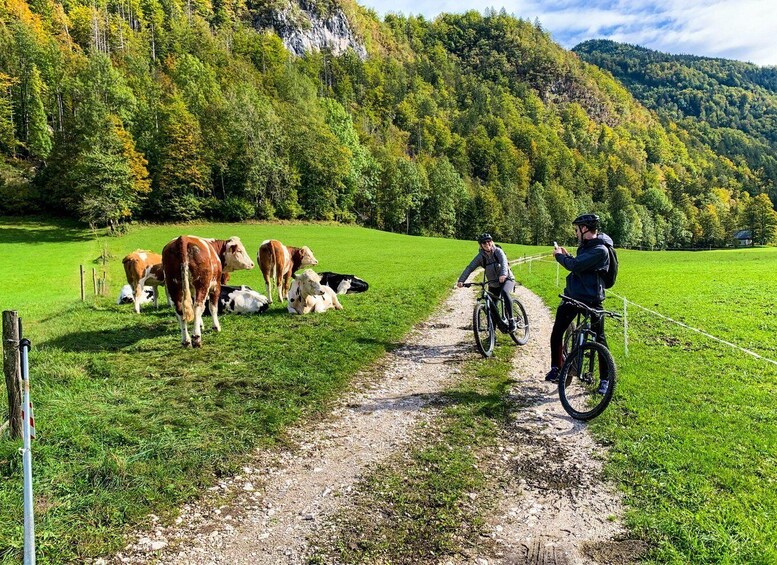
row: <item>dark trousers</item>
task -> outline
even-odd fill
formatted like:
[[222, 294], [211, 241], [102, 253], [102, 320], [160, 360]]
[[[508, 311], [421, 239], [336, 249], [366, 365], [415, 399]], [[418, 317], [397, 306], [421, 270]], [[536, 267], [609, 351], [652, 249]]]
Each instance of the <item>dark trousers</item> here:
[[493, 287], [489, 286], [488, 292], [496, 299], [501, 299], [504, 304], [504, 311], [508, 320], [513, 317], [512, 299], [510, 293], [515, 289], [515, 281], [511, 280], [507, 280], [499, 287]]
[[[551, 367], [560, 367], [563, 361], [563, 337], [565, 332], [578, 313], [578, 308], [569, 303], [562, 302], [557, 309], [555, 320], [550, 339], [551, 351]], [[596, 333], [598, 341], [607, 347], [606, 337], [604, 331], [604, 317], [600, 316], [592, 317], [591, 323], [593, 331]], [[601, 307], [601, 303], [593, 303], [588, 305], [599, 310]]]

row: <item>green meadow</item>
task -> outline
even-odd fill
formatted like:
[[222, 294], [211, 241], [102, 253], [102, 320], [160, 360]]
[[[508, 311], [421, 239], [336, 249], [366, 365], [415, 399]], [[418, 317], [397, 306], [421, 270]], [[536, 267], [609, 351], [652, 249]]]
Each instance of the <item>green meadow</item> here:
[[[122, 548], [124, 534], [153, 512], [165, 517], [220, 476], [234, 472], [251, 449], [283, 441], [286, 427], [320, 414], [347, 386], [352, 375], [395, 345], [413, 324], [427, 316], [439, 303], [478, 247], [472, 242], [402, 236], [354, 227], [319, 224], [205, 224], [137, 226], [124, 237], [100, 237], [74, 224], [10, 220], [0, 221], [0, 308], [18, 310], [33, 346], [31, 372], [38, 438], [33, 444], [38, 558], [41, 563], [76, 562]], [[612, 450], [607, 472], [626, 494], [631, 534], [651, 542], [650, 559], [658, 563], [777, 563], [777, 366], [628, 305], [629, 355], [624, 354], [623, 325], [608, 321], [608, 337], [620, 371], [615, 401], [590, 427]], [[309, 244], [319, 261], [317, 269], [354, 273], [371, 283], [370, 292], [342, 297], [345, 311], [293, 317], [278, 303], [260, 317], [223, 316], [221, 334], [205, 330], [202, 350], [183, 350], [172, 310], [146, 305], [140, 317], [114, 302], [124, 281], [121, 258], [138, 247], [159, 251], [168, 240], [185, 232], [210, 237], [240, 236], [252, 256], [262, 241], [273, 236], [291, 245]], [[638, 304], [777, 361], [777, 300], [770, 282], [777, 265], [777, 249], [701, 252], [620, 252], [621, 271], [615, 292]], [[0, 563], [18, 563], [22, 544], [21, 465], [17, 442], [0, 441]], [[554, 262], [515, 267], [517, 279], [542, 296], [553, 309], [558, 302]], [[90, 269], [107, 272], [108, 296], [93, 297]], [[259, 271], [234, 273], [233, 284], [247, 284], [264, 293]], [[79, 301], [79, 263], [87, 270], [87, 301]], [[537, 253], [537, 248], [504, 245], [510, 258]], [[607, 306], [622, 311], [623, 301], [611, 295]], [[98, 258], [106, 252], [110, 260], [104, 266]]]
[[[651, 558], [658, 563], [777, 563], [777, 366], [670, 322], [629, 303], [628, 312], [628, 357], [624, 350], [623, 324], [608, 321], [607, 336], [618, 366], [619, 379], [615, 400], [604, 414], [593, 422], [592, 429], [612, 450], [608, 472], [625, 493], [629, 509], [627, 520], [632, 532], [652, 543]], [[777, 264], [777, 248], [695, 252], [619, 252], [620, 274], [614, 292], [639, 305], [777, 361], [777, 296], [773, 280]], [[556, 287], [556, 264], [545, 261], [515, 268], [517, 279], [542, 296], [554, 311], [565, 280], [563, 268], [559, 274], [560, 288]], [[623, 300], [610, 294], [605, 306], [623, 312]]]
[[[222, 224], [139, 226], [121, 238], [101, 238], [74, 225], [6, 220], [0, 224], [0, 308], [18, 310], [33, 346], [30, 362], [38, 439], [33, 443], [38, 557], [41, 564], [77, 561], [122, 548], [122, 536], [134, 525], [142, 524], [150, 512], [164, 515], [222, 475], [236, 471], [242, 456], [256, 447], [283, 440], [283, 430], [300, 419], [316, 417], [347, 386], [351, 376], [397, 343], [410, 327], [434, 310], [478, 248], [471, 242], [404, 236], [354, 227], [307, 224]], [[125, 283], [121, 259], [136, 247], [160, 251], [171, 238], [184, 233], [223, 238], [238, 234], [253, 257], [262, 240], [273, 237], [291, 245], [310, 245], [319, 261], [317, 269], [358, 274], [372, 285], [366, 294], [342, 296], [344, 311], [295, 318], [276, 302], [263, 316], [223, 316], [221, 334], [205, 330], [202, 350], [183, 350], [175, 317], [168, 307], [145, 306], [140, 317], [127, 305], [115, 305], [120, 287]], [[16, 563], [20, 559], [22, 542], [21, 465], [17, 442], [1, 440], [0, 451], [0, 562]], [[91, 268], [105, 271], [110, 290], [108, 297], [93, 297]], [[258, 269], [235, 273], [230, 283], [246, 284], [264, 293]], [[87, 269], [87, 301], [80, 303], [79, 263]], [[530, 249], [505, 245], [512, 258]], [[111, 258], [105, 266], [97, 260], [106, 251]]]

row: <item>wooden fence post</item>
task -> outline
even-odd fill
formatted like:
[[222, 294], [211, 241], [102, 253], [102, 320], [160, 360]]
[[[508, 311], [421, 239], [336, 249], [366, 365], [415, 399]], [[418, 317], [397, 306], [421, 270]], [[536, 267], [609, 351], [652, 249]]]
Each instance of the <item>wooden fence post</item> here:
[[103, 271], [102, 282], [101, 295], [107, 295], [107, 285], [106, 276], [107, 276], [105, 271]]
[[92, 268], [93, 287], [93, 291], [94, 295], [97, 295], [97, 286], [96, 269]]
[[80, 265], [80, 291], [81, 301], [85, 301], [85, 288], [84, 273], [84, 269], [83, 265]]
[[2, 315], [3, 325], [3, 365], [8, 396], [9, 432], [11, 438], [18, 439], [22, 437], [22, 423], [21, 408], [22, 400], [20, 382], [21, 371], [19, 349], [19, 333], [18, 316], [16, 311], [3, 311]]

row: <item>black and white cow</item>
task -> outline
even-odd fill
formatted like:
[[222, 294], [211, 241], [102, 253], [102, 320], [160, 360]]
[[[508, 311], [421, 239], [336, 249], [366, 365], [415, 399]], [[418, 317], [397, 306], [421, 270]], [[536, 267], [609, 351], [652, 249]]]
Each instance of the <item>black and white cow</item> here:
[[[117, 300], [117, 304], [134, 304], [134, 291], [131, 285], [127, 284], [122, 287], [119, 298]], [[146, 304], [152, 302], [156, 294], [155, 288], [151, 286], [144, 286], [140, 298], [140, 304]]]
[[367, 282], [351, 274], [341, 274], [330, 272], [320, 272], [321, 279], [321, 283], [335, 290], [337, 294], [346, 294], [359, 293], [367, 291], [369, 287]]
[[222, 285], [218, 303], [218, 314], [230, 313], [243, 314], [261, 313], [267, 310], [270, 306], [269, 301], [266, 297], [247, 286], [232, 286]]

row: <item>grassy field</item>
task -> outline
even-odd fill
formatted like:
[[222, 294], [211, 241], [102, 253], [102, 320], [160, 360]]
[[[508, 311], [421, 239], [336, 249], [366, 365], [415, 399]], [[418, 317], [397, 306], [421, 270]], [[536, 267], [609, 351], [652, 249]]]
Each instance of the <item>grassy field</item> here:
[[[472, 242], [407, 237], [351, 227], [299, 224], [140, 226], [122, 238], [100, 238], [74, 225], [0, 220], [0, 308], [19, 310], [33, 344], [31, 367], [38, 434], [34, 447], [37, 534], [40, 563], [74, 562], [117, 549], [127, 528], [143, 523], [150, 511], [164, 516], [219, 475], [232, 472], [246, 451], [282, 440], [284, 429], [301, 418], [312, 417], [347, 386], [350, 376], [397, 342], [412, 324], [431, 312], [477, 249]], [[652, 559], [658, 563], [777, 563], [777, 367], [647, 313], [629, 305], [629, 357], [623, 352], [622, 325], [609, 322], [608, 335], [621, 375], [615, 401], [591, 428], [611, 449], [609, 472], [625, 491], [630, 508], [627, 522], [635, 534], [653, 543]], [[168, 307], [146, 307], [140, 317], [114, 302], [124, 278], [120, 258], [137, 247], [157, 250], [181, 232], [220, 237], [239, 235], [252, 255], [264, 238], [275, 237], [290, 244], [310, 244], [320, 262], [318, 269], [355, 273], [372, 284], [369, 293], [343, 297], [344, 311], [294, 318], [277, 304], [260, 317], [224, 317], [222, 334], [205, 331], [203, 350], [182, 350], [176, 321]], [[615, 291], [629, 300], [777, 360], [777, 298], [769, 283], [777, 265], [776, 249], [687, 253], [620, 252], [621, 274]], [[21, 462], [16, 441], [0, 440], [0, 563], [18, 563], [22, 541]], [[555, 263], [538, 262], [514, 268], [518, 279], [553, 306], [558, 305]], [[105, 267], [111, 295], [94, 299], [88, 280], [88, 301], [80, 304], [78, 266], [104, 268], [96, 261], [105, 248], [112, 257]], [[264, 291], [257, 270], [235, 274], [232, 281]], [[505, 245], [510, 258], [536, 250]], [[622, 311], [622, 301], [611, 296], [607, 306]], [[404, 524], [397, 531], [410, 532], [414, 525]]]
[[[632, 305], [628, 306], [629, 356], [624, 353], [622, 324], [608, 322], [608, 338], [618, 365], [620, 379], [614, 403], [591, 427], [611, 448], [610, 474], [624, 488], [629, 506], [628, 524], [637, 535], [654, 543], [653, 560], [659, 563], [777, 563], [777, 366], [656, 317]], [[777, 299], [772, 282], [777, 265], [777, 248], [700, 252], [619, 252], [620, 272], [615, 292], [636, 303], [777, 361]], [[517, 278], [543, 297], [553, 310], [559, 304], [555, 263], [537, 262], [530, 267], [516, 267]], [[610, 295], [605, 306], [622, 312], [624, 302]], [[563, 289], [565, 273], [562, 268], [559, 281]]]
[[[353, 227], [300, 224], [267, 224], [159, 226], [138, 227], [124, 237], [96, 239], [92, 233], [72, 225], [6, 220], [0, 223], [0, 307], [18, 310], [25, 323], [25, 334], [32, 340], [31, 371], [38, 435], [34, 448], [38, 558], [42, 564], [75, 561], [119, 549], [127, 529], [144, 521], [149, 512], [165, 515], [219, 475], [235, 470], [242, 454], [281, 439], [284, 428], [303, 417], [312, 417], [348, 385], [349, 377], [394, 345], [413, 324], [431, 313], [478, 247], [471, 242], [408, 237]], [[176, 321], [170, 309], [146, 307], [140, 317], [114, 302], [124, 277], [120, 259], [135, 248], [160, 250], [168, 240], [183, 233], [214, 237], [240, 236], [252, 255], [264, 239], [274, 237], [292, 245], [309, 244], [319, 261], [318, 269], [358, 274], [372, 285], [368, 293], [343, 297], [344, 311], [295, 318], [276, 304], [262, 317], [222, 317], [222, 334], [204, 333], [202, 350], [183, 350]], [[21, 466], [18, 443], [4, 440], [0, 442], [0, 562], [18, 563], [22, 543]], [[105, 267], [111, 295], [94, 299], [88, 282], [88, 301], [80, 304], [78, 264], [104, 270], [96, 261], [105, 247], [112, 258]], [[264, 293], [258, 270], [236, 273], [231, 282], [250, 285]], [[505, 245], [511, 258], [531, 250]]]

